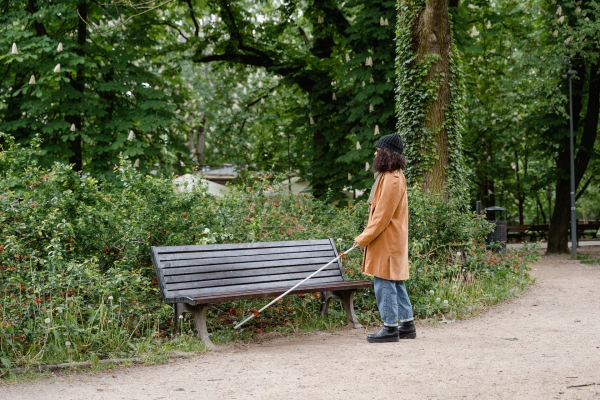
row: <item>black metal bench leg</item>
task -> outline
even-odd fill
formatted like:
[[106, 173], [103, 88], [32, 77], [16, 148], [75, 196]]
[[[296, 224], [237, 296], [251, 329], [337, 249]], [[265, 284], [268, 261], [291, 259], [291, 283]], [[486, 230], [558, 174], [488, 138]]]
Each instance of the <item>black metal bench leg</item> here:
[[176, 312], [177, 325], [179, 320], [179, 315], [181, 315], [185, 312], [190, 312], [193, 316], [198, 333], [199, 338], [206, 347], [211, 348], [215, 346], [210, 339], [207, 328], [206, 319], [206, 313], [208, 306], [207, 304], [204, 304], [193, 306], [183, 303], [178, 303], [175, 308]]
[[333, 294], [337, 296], [341, 299], [343, 307], [346, 313], [348, 324], [348, 326], [351, 326], [356, 329], [363, 328], [363, 327], [359, 322], [354, 312], [353, 299], [354, 294], [355, 290], [350, 291], [343, 291], [333, 292]]

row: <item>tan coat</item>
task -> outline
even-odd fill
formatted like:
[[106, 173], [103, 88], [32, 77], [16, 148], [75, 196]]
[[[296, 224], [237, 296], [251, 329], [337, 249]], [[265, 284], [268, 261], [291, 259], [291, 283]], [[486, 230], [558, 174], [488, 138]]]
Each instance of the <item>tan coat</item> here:
[[387, 172], [381, 177], [371, 205], [367, 227], [355, 240], [361, 247], [365, 248], [362, 273], [388, 280], [405, 280], [409, 278], [408, 248], [408, 206], [406, 186], [406, 181], [402, 169], [397, 171]]

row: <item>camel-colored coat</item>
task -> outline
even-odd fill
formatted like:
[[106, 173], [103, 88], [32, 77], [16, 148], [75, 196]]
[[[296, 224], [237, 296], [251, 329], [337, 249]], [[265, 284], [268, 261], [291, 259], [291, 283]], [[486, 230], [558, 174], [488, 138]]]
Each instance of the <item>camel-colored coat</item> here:
[[364, 250], [362, 273], [388, 280], [405, 280], [409, 278], [408, 248], [408, 207], [406, 181], [402, 169], [397, 171], [387, 172], [381, 177], [371, 205], [367, 227], [355, 240]]

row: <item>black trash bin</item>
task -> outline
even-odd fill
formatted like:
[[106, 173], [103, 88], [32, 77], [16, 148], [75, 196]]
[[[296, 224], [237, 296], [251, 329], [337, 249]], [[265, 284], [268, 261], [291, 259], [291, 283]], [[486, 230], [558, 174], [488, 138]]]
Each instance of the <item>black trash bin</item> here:
[[489, 245], [493, 245], [494, 249], [502, 250], [506, 249], [507, 235], [507, 222], [504, 213], [507, 209], [502, 207], [496, 206], [492, 206], [485, 209], [487, 218], [489, 222], [495, 226], [493, 231], [489, 233], [486, 239], [486, 243]]

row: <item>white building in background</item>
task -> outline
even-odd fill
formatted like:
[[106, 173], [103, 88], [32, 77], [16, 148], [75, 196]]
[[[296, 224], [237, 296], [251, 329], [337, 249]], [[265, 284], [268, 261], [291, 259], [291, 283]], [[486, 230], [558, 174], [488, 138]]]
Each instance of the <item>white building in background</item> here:
[[[177, 187], [179, 192], [188, 191], [200, 183], [208, 188], [209, 193], [216, 195], [222, 195], [223, 192], [228, 190], [226, 184], [232, 181], [238, 177], [236, 170], [236, 166], [232, 165], [225, 165], [225, 166], [212, 169], [206, 166], [202, 168], [202, 172], [197, 174], [186, 174], [174, 179], [174, 182]], [[311, 193], [310, 182], [302, 180], [298, 175], [291, 178], [291, 190], [294, 194], [307, 193]], [[354, 198], [363, 194], [363, 191], [346, 189], [344, 192], [350, 198]], [[281, 182], [283, 186], [289, 186], [288, 179]]]
[[196, 175], [189, 174], [185, 174], [174, 179], [173, 182], [176, 188], [176, 192], [188, 192], [192, 190], [195, 186], [201, 185], [206, 188], [207, 188], [208, 192], [216, 196], [222, 196], [225, 191], [229, 190], [226, 186], [208, 180]]

